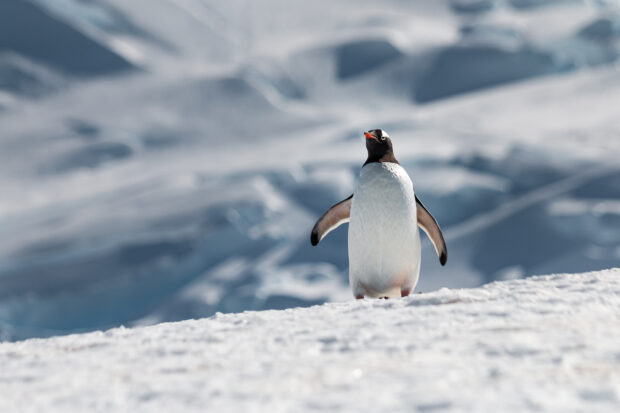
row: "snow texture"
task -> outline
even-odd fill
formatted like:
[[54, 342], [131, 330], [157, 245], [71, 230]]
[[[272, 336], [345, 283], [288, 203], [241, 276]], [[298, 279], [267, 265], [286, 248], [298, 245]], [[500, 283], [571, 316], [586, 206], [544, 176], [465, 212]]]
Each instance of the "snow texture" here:
[[42, 339], [0, 344], [0, 412], [25, 412], [222, 411], [229, 412], [413, 412], [618, 412], [620, 403], [620, 269], [590, 273], [541, 276], [527, 279], [496, 282], [474, 289], [446, 289], [401, 299], [352, 301], [311, 307], [224, 315], [219, 313], [211, 318]]

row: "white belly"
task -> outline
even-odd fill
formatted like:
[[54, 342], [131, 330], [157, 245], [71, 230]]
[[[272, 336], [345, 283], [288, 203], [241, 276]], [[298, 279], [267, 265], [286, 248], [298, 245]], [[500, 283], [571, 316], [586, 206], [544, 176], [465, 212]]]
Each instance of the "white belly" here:
[[371, 163], [363, 167], [352, 201], [348, 233], [349, 267], [349, 278], [354, 295], [361, 295], [373, 297], [400, 296], [401, 289], [413, 290], [418, 280], [420, 264], [420, 239], [417, 225], [416, 204], [412, 182], [406, 172], [400, 165], [393, 163]]

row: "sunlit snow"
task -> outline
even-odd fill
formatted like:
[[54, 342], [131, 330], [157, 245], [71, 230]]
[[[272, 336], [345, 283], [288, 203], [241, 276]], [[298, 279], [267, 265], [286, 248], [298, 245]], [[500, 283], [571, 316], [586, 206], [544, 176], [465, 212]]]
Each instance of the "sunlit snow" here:
[[219, 313], [210, 318], [132, 328], [116, 328], [109, 331], [0, 344], [0, 411], [5, 412], [43, 411], [50, 412], [203, 411], [242, 412], [363, 412], [367, 411], [416, 412], [603, 412], [616, 413], [620, 408], [620, 269], [593, 273], [552, 275], [494, 283], [475, 289], [446, 289], [400, 299], [351, 301], [297, 309], [226, 314]]

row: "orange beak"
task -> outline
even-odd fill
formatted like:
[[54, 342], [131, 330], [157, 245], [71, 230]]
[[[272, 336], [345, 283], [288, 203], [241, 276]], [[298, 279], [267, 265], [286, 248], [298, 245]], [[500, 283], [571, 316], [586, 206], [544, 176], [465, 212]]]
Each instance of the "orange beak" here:
[[377, 139], [374, 136], [367, 132], [365, 132], [365, 135], [366, 139]]

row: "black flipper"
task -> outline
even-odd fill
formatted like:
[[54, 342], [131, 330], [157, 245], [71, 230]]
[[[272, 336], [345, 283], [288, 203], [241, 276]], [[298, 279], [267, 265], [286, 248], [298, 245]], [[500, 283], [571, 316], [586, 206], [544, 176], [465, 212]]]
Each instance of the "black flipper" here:
[[442, 266], [447, 262], [447, 247], [441, 230], [438, 224], [432, 215], [428, 211], [416, 195], [417, 213], [417, 218], [418, 224], [424, 231], [430, 239], [433, 244]]
[[318, 219], [311, 233], [311, 244], [315, 246], [330, 232], [342, 224], [349, 221], [351, 205], [351, 201], [353, 197], [353, 194], [347, 198], [340, 202], [334, 205]]

